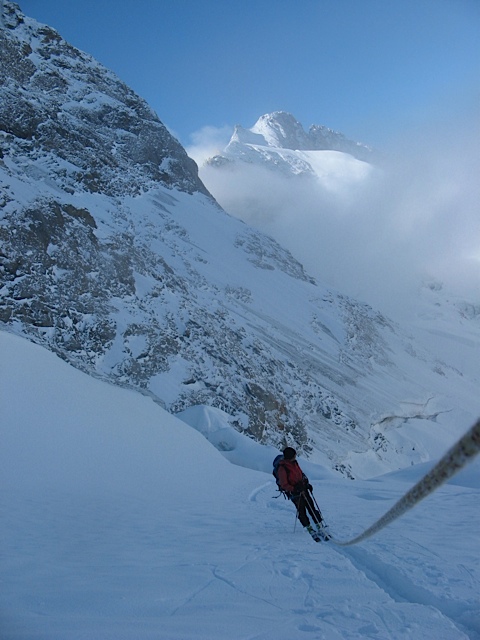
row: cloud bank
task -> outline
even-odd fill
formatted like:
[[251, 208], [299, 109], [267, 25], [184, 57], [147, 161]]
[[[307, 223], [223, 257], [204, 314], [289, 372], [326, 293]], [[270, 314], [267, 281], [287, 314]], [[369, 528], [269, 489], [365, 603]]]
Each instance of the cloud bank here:
[[222, 153], [229, 141], [232, 133], [232, 127], [226, 125], [222, 127], [206, 126], [191, 135], [192, 144], [186, 149], [189, 156], [194, 159], [197, 164], [201, 167], [206, 159]]
[[200, 176], [217, 201], [230, 213], [272, 236], [284, 246], [318, 279], [348, 294], [364, 300], [387, 313], [397, 316], [407, 316], [422, 283], [436, 281], [448, 289], [480, 303], [480, 180], [479, 123], [477, 119], [434, 127], [434, 131], [423, 131], [411, 136], [403, 135], [394, 152], [387, 155], [382, 167], [377, 167], [363, 183], [353, 183], [336, 193], [326, 191], [317, 180], [288, 179], [269, 169], [241, 163], [232, 168], [218, 169], [203, 165], [202, 149], [218, 148], [218, 142], [224, 139], [225, 129], [204, 128], [197, 138], [197, 161], [200, 166]]

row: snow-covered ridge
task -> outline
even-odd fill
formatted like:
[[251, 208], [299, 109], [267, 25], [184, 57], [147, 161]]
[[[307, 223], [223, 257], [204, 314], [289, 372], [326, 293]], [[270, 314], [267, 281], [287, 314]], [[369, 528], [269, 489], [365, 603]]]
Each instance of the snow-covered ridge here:
[[228, 144], [221, 155], [214, 156], [206, 161], [207, 166], [222, 168], [237, 162], [256, 164], [277, 171], [281, 171], [285, 176], [321, 177], [326, 171], [333, 172], [329, 159], [337, 154], [336, 163], [344, 162], [349, 166], [358, 165], [358, 171], [366, 172], [370, 167], [364, 163], [374, 161], [375, 153], [367, 146], [347, 139], [344, 135], [321, 125], [312, 125], [307, 133], [292, 114], [280, 111], [262, 115], [250, 130], [237, 125]]
[[[374, 156], [373, 150], [366, 145], [347, 139], [344, 134], [333, 130], [323, 125], [312, 125], [307, 132], [291, 113], [277, 111], [260, 117], [250, 130], [246, 130], [238, 125], [231, 139], [236, 141], [251, 144], [260, 144], [278, 148], [296, 150], [326, 150], [339, 151], [350, 154], [362, 160], [371, 160]], [[259, 141], [263, 138], [263, 143]]]
[[[269, 171], [275, 176], [314, 181], [328, 192], [339, 194], [352, 186], [362, 182], [369, 176], [373, 169], [372, 163], [375, 159], [375, 153], [367, 146], [349, 140], [342, 134], [320, 125], [313, 125], [307, 133], [299, 122], [289, 113], [277, 111], [259, 118], [252, 128], [246, 129], [237, 124], [228, 144], [221, 154], [207, 159], [201, 168], [203, 179], [216, 191], [219, 185], [215, 169], [233, 178], [233, 193], [238, 189], [235, 182], [236, 174], [256, 169]], [[223, 194], [221, 187], [218, 194], [221, 199]]]

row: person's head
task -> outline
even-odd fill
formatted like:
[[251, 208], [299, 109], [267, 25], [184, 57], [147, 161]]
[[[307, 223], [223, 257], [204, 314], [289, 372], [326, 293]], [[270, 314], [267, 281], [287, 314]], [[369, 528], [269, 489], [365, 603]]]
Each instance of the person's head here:
[[286, 460], [294, 460], [296, 456], [296, 452], [294, 448], [290, 447], [286, 447], [283, 452], [284, 458]]

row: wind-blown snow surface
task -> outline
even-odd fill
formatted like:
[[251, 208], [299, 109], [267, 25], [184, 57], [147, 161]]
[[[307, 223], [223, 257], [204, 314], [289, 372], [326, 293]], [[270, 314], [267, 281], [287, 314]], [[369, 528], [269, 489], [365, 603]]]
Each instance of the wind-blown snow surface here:
[[[478, 592], [480, 573], [478, 550], [480, 465], [476, 462], [403, 518], [363, 545], [344, 550], [331, 544], [316, 544], [295, 522], [292, 505], [275, 495], [270, 469], [273, 451], [227, 429], [221, 437], [221, 412], [199, 414], [200, 410], [184, 416], [217, 443], [237, 464], [231, 464], [201, 434], [139, 394], [94, 379], [74, 369], [43, 348], [11, 334], [0, 332], [1, 446], [0, 450], [2, 583], [0, 612], [2, 640], [136, 639], [280, 640], [284, 639], [423, 638], [451, 640], [480, 637]], [[425, 465], [368, 481], [347, 481], [316, 465], [304, 463], [325, 516], [338, 539], [355, 535], [381, 515], [425, 472]]]

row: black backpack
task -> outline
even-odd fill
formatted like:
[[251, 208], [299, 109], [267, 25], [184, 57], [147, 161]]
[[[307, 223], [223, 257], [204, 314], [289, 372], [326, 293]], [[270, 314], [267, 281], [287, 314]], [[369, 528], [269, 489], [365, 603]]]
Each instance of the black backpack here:
[[280, 462], [284, 460], [284, 458], [283, 454], [278, 454], [275, 458], [273, 462], [273, 469], [272, 474], [274, 475], [276, 482], [278, 490], [285, 495], [286, 492], [280, 487], [278, 475], [278, 470]]

